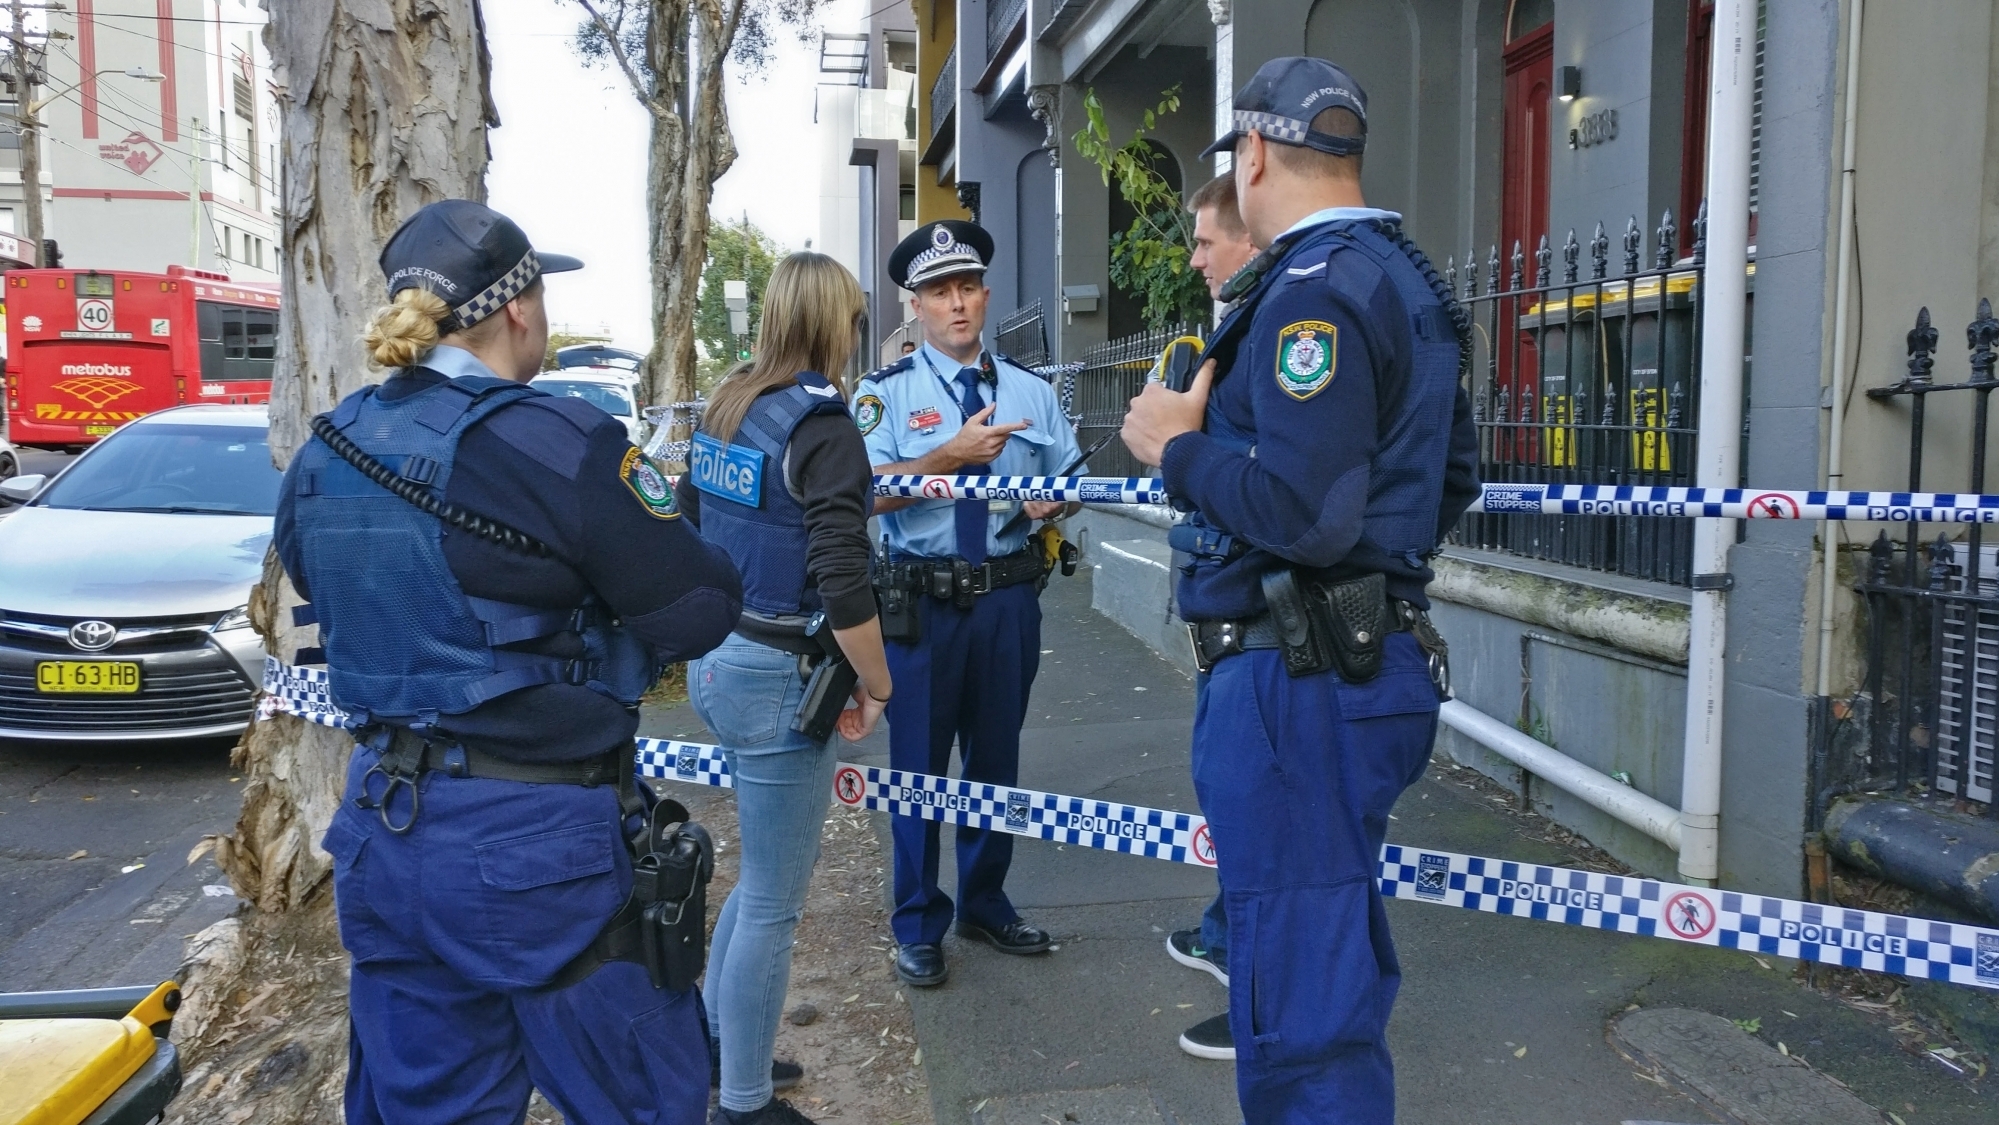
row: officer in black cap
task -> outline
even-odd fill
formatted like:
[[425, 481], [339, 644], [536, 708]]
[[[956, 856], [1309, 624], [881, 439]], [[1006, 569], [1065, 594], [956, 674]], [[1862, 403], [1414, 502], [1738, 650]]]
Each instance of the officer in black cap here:
[[1187, 558], [1175, 601], [1190, 627], [1201, 671], [1193, 745], [1194, 782], [1213, 837], [1229, 926], [1227, 1026], [1191, 1029], [1234, 1054], [1240, 1102], [1248, 1125], [1391, 1124], [1394, 1077], [1384, 1034], [1400, 975], [1375, 879], [1389, 809], [1426, 766], [1447, 681], [1444, 647], [1427, 620], [1428, 561], [1475, 493], [1476, 440], [1460, 379], [1470, 362], [1470, 320], [1392, 212], [1366, 207], [1358, 178], [1366, 137], [1366, 96], [1349, 74], [1324, 60], [1296, 56], [1269, 61], [1235, 97], [1233, 127], [1207, 151], [1231, 150], [1241, 215], [1261, 252], [1220, 294], [1237, 302], [1212, 339], [1208, 360], [1185, 393], [1150, 384], [1134, 402], [1121, 432], [1135, 457], [1158, 466], [1185, 520], [1169, 536]]
[[[1029, 521], [1063, 516], [1072, 507], [1053, 502], [880, 499], [875, 504], [889, 558], [877, 563], [876, 579], [885, 607], [881, 625], [896, 691], [888, 706], [892, 768], [945, 775], [955, 739], [968, 781], [1010, 786], [1017, 781], [1020, 731], [1040, 652], [1038, 594], [1045, 570], [1041, 551], [1028, 549]], [[915, 294], [910, 303], [925, 342], [915, 352], [865, 377], [853, 409], [877, 474], [1055, 475], [1077, 462], [1081, 453], [1054, 390], [1045, 380], [984, 347], [981, 339], [989, 293], [982, 277], [994, 252], [991, 236], [976, 224], [947, 220], [924, 225], [901, 242], [889, 259], [889, 280]], [[938, 888], [939, 825], [934, 821], [898, 816], [895, 820], [894, 932], [900, 947], [895, 968], [903, 981], [920, 988], [943, 983], [947, 974], [941, 943], [954, 918], [958, 934], [1010, 954], [1037, 954], [1050, 946], [1049, 935], [1020, 919], [1003, 889], [1014, 837], [964, 826], [957, 830], [958, 903]]]
[[343, 944], [352, 955], [350, 1064], [345, 1105], [349, 1122], [518, 1122], [537, 1087], [572, 1121], [699, 1123], [707, 1106], [709, 1051], [691, 978], [659, 988], [643, 965], [628, 839], [646, 830], [646, 797], [631, 779], [639, 699], [666, 663], [700, 656], [726, 638], [740, 611], [741, 586], [731, 563], [683, 522], [664, 478], [628, 443], [622, 423], [585, 402], [532, 389], [547, 343], [542, 274], [581, 267], [576, 259], [537, 253], [514, 222], [476, 202], [450, 199], [421, 209], [392, 238], [380, 257], [392, 297], [366, 335], [373, 362], [391, 373], [321, 417], [287, 471], [275, 522], [276, 549], [320, 632], [332, 696], [357, 729], [345, 796], [326, 833]]

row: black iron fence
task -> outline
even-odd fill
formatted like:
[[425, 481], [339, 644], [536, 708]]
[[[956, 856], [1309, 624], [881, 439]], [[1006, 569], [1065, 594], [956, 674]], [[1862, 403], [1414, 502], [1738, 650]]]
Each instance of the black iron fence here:
[[[1982, 525], [1970, 523], [1960, 539], [1912, 522], [1906, 532], [1876, 536], [1857, 585], [1867, 610], [1866, 676], [1862, 698], [1821, 720], [1835, 727], [1843, 720], [1864, 726], [1863, 750], [1857, 755], [1842, 753], [1834, 731], [1819, 740], [1815, 815], [1840, 791], [1889, 788], [1946, 799], [1999, 817], [1994, 795], [1999, 765], [1999, 551], [1985, 543]], [[1928, 398], [1936, 394], [1961, 411], [1968, 391], [1972, 434], [1967, 491], [1984, 494], [1989, 409], [1999, 351], [1999, 323], [1986, 299], [1967, 328], [1970, 376], [1963, 382], [1939, 383], [1933, 377], [1939, 334], [1924, 307], [1907, 337], [1907, 377], [1893, 386], [1869, 389], [1869, 398], [1892, 403], [1906, 399], [1910, 428], [1909, 491], [1922, 491]]]
[[[1140, 393], [1147, 373], [1170, 341], [1182, 335], [1205, 335], [1205, 329], [1192, 325], [1131, 335], [1091, 347], [1083, 353], [1080, 369], [1064, 380], [1071, 385], [1060, 388], [1077, 427], [1078, 446], [1087, 450], [1106, 434], [1120, 429], [1131, 399]], [[1089, 468], [1092, 475], [1113, 476], [1141, 476], [1146, 470], [1117, 437], [1090, 458]]]
[[1031, 368], [1045, 366], [1050, 360], [1047, 342], [1045, 313], [1041, 301], [1037, 299], [1000, 320], [995, 331], [995, 342], [998, 351], [1020, 365]]
[[952, 114], [956, 106], [958, 58], [954, 47], [941, 68], [929, 94], [930, 117], [929, 122], [930, 137], [926, 138], [926, 144], [934, 144], [938, 135], [953, 121]]
[[[1692, 257], [1675, 263], [1678, 230], [1669, 211], [1653, 233], [1650, 267], [1644, 267], [1646, 239], [1634, 217], [1623, 234], [1621, 272], [1612, 275], [1610, 241], [1600, 223], [1588, 247], [1588, 278], [1582, 277], [1584, 248], [1571, 229], [1561, 251], [1560, 281], [1555, 280], [1554, 253], [1544, 235], [1530, 262], [1517, 241], [1506, 264], [1494, 245], [1482, 272], [1469, 254], [1462, 271], [1451, 261], [1445, 276], [1473, 316], [1477, 349], [1469, 390], [1480, 440], [1480, 479], [1489, 482], [1667, 486], [1694, 484], [1704, 219], [1697, 219]], [[1682, 586], [1690, 582], [1692, 529], [1690, 521], [1590, 515], [1472, 514], [1459, 523], [1451, 542]]]

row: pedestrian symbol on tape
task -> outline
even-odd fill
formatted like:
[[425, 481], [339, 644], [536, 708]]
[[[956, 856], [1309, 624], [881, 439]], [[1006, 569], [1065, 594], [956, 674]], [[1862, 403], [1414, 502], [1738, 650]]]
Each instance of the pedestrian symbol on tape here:
[[1780, 493], [1767, 493], [1752, 498], [1747, 505], [1748, 514], [1753, 518], [1795, 519], [1800, 517], [1801, 513], [1798, 503], [1793, 497]]
[[849, 806], [857, 806], [861, 804], [865, 788], [864, 780], [859, 770], [849, 766], [843, 766], [836, 774], [834, 785], [836, 798], [842, 803]]
[[1215, 849], [1208, 824], [1204, 822], [1197, 827], [1193, 835], [1191, 847], [1193, 855], [1200, 863], [1210, 866], [1215, 866], [1217, 862]]
[[1718, 917], [1714, 907], [1704, 896], [1692, 891], [1680, 891], [1666, 899], [1661, 910], [1668, 929], [1676, 936], [1686, 940], [1695, 941], [1703, 939], [1714, 930]]
[[921, 491], [924, 496], [936, 499], [951, 498], [951, 482], [945, 478], [928, 478], [922, 484]]

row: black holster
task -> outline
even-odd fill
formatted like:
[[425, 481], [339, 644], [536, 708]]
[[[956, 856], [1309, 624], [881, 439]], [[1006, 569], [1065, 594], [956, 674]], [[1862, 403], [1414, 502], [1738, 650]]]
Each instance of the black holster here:
[[816, 639], [822, 650], [822, 655], [800, 657], [801, 674], [807, 678], [798, 710], [791, 723], [791, 729], [816, 742], [823, 742], [831, 737], [840, 714], [850, 699], [859, 675], [840, 648], [825, 614], [820, 612], [806, 629], [808, 637]]
[[880, 626], [883, 640], [912, 645], [918, 643], [921, 637], [920, 606], [924, 595], [913, 589], [904, 564], [892, 563], [884, 543], [876, 552], [872, 578], [878, 601]]
[[1365, 683], [1379, 674], [1383, 663], [1386, 634], [1398, 626], [1390, 620], [1385, 575], [1378, 572], [1339, 582], [1321, 582], [1288, 569], [1267, 573], [1262, 580], [1264, 598], [1279, 628], [1281, 650], [1288, 676], [1296, 678], [1334, 669], [1349, 683]]
[[657, 800], [644, 818], [644, 829], [629, 842], [634, 855], [632, 894], [590, 945], [574, 958], [543, 988], [551, 990], [569, 987], [592, 975], [606, 961], [629, 961], [644, 965], [652, 986], [680, 992], [692, 988], [705, 965], [706, 923], [705, 889], [713, 874], [714, 846], [705, 828], [690, 820], [688, 810], [674, 800]]

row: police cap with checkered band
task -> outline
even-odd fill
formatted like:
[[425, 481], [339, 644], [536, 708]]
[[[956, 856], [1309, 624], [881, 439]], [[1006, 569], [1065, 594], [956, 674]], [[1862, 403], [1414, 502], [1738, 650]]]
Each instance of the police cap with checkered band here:
[[446, 332], [467, 328], [492, 315], [532, 284], [541, 274], [578, 270], [584, 265], [579, 259], [563, 255], [537, 253], [520, 227], [507, 217], [478, 202], [454, 199], [428, 204], [409, 218], [388, 241], [379, 258], [392, 297], [403, 289], [425, 287], [445, 301], [452, 313], [441, 327]]
[[[1268, 142], [1307, 147], [1336, 156], [1356, 156], [1365, 149], [1366, 96], [1360, 85], [1343, 69], [1323, 59], [1291, 55], [1267, 61], [1233, 99], [1232, 128], [1201, 153], [1202, 158], [1232, 149], [1239, 138], [1254, 130]], [[1344, 108], [1358, 116], [1363, 133], [1361, 137], [1335, 136], [1310, 129], [1310, 121], [1327, 108]]]
[[921, 226], [899, 243], [888, 260], [888, 278], [903, 289], [913, 290], [929, 281], [964, 273], [984, 273], [994, 255], [994, 243], [990, 234], [976, 224], [958, 220], [941, 220]]

